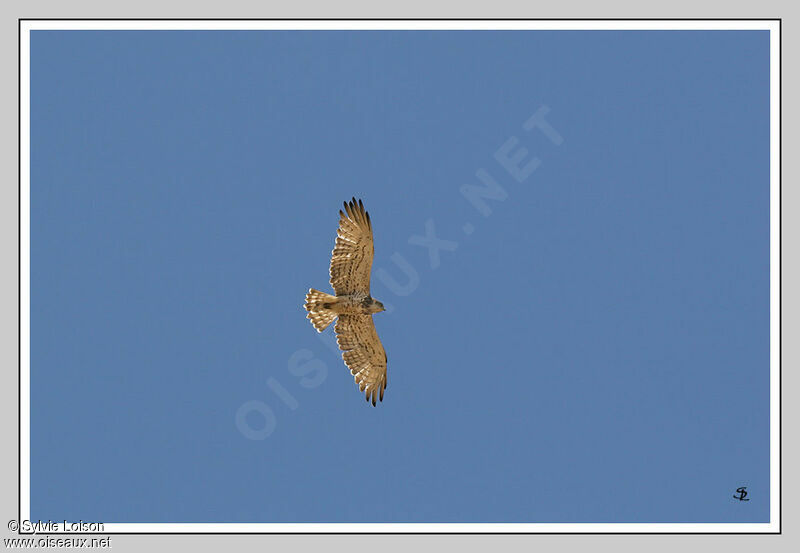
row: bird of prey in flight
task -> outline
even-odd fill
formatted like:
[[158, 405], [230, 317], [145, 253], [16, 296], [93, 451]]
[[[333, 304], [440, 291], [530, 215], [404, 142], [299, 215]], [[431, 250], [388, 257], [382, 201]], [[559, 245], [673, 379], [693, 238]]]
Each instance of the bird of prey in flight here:
[[376, 406], [376, 397], [382, 401], [387, 381], [387, 357], [374, 326], [372, 315], [385, 310], [382, 303], [372, 298], [370, 294], [370, 276], [374, 250], [371, 220], [361, 201], [354, 198], [349, 202], [344, 202], [344, 212], [339, 210], [340, 220], [330, 266], [330, 281], [336, 296], [310, 288], [304, 306], [308, 312], [307, 317], [318, 332], [322, 332], [338, 317], [335, 327], [339, 348], [344, 352], [342, 356], [345, 363], [350, 370], [361, 392], [365, 392], [366, 400]]

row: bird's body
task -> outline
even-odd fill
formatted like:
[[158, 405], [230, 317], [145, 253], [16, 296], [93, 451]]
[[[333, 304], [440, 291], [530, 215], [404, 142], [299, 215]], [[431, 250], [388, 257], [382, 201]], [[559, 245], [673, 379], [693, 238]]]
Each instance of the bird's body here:
[[384, 310], [383, 304], [370, 296], [370, 277], [372, 260], [374, 253], [371, 221], [361, 202], [354, 199], [344, 204], [345, 212], [340, 211], [340, 222], [330, 267], [331, 283], [337, 295], [333, 295], [309, 288], [304, 306], [312, 323], [318, 332], [322, 332], [338, 317], [335, 329], [338, 345], [343, 352], [343, 359], [353, 375], [360, 389], [375, 406], [377, 396], [382, 401], [386, 383], [387, 358], [372, 321], [372, 315]]
[[379, 307], [380, 304], [370, 296], [364, 293], [356, 293], [336, 297], [334, 301], [323, 305], [324, 307], [333, 311], [338, 314], [351, 314], [355, 315], [359, 314], [370, 315], [382, 311]]

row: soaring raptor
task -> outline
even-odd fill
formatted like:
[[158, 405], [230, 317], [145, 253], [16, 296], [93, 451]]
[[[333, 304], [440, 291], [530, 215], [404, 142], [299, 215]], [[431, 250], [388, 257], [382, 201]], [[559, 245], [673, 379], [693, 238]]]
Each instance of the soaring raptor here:
[[382, 303], [372, 298], [370, 294], [370, 276], [374, 250], [371, 220], [361, 201], [353, 199], [344, 203], [344, 212], [339, 210], [340, 220], [330, 266], [330, 282], [335, 292], [335, 296], [310, 288], [304, 306], [308, 312], [307, 316], [318, 332], [322, 332], [338, 317], [335, 327], [339, 347], [343, 352], [343, 360], [353, 375], [360, 391], [365, 392], [366, 400], [376, 406], [376, 397], [382, 401], [387, 381], [387, 356], [378, 336], [371, 315], [385, 310]]

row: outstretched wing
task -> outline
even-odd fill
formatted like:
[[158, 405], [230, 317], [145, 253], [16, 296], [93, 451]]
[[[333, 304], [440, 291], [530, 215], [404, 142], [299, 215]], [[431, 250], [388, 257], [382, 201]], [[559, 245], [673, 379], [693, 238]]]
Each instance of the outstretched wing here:
[[379, 339], [373, 322], [372, 315], [357, 315], [341, 314], [336, 323], [335, 329], [339, 346], [344, 352], [342, 356], [345, 363], [351, 371], [360, 390], [365, 393], [367, 401], [376, 406], [376, 396], [382, 401], [387, 382], [387, 359], [385, 351]]
[[374, 251], [371, 221], [360, 199], [357, 203], [354, 197], [351, 202], [344, 202], [345, 213], [340, 210], [340, 219], [335, 246], [333, 250], [330, 269], [331, 283], [336, 295], [348, 295], [357, 292], [370, 293], [370, 275]]

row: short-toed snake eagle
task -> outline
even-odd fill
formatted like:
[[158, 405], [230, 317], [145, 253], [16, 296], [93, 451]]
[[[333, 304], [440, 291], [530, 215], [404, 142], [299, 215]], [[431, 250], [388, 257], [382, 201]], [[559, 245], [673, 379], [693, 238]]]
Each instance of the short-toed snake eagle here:
[[360, 390], [365, 393], [366, 399], [376, 406], [376, 397], [382, 401], [387, 381], [387, 356], [375, 329], [372, 315], [385, 310], [382, 303], [372, 298], [370, 294], [370, 275], [374, 251], [371, 219], [360, 201], [353, 200], [344, 203], [344, 212], [339, 210], [340, 220], [330, 266], [330, 281], [336, 295], [332, 295], [310, 288], [304, 306], [313, 325], [321, 333], [338, 317], [335, 327], [339, 347], [343, 352], [343, 359], [353, 375]]

